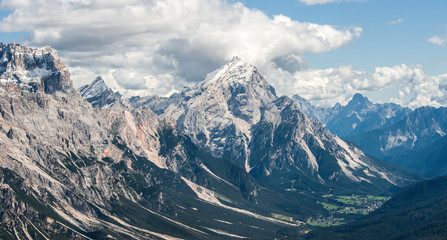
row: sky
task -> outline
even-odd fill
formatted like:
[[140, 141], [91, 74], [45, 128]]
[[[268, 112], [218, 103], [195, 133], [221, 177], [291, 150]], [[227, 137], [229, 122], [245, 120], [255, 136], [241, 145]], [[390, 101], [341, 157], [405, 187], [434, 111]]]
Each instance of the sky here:
[[447, 105], [447, 1], [439, 0], [410, 1], [405, 0], [177, 0], [3, 0], [0, 4], [0, 43], [15, 42], [35, 47], [51, 46], [56, 49], [69, 67], [75, 87], [87, 84], [100, 75], [111, 88], [127, 96], [138, 95], [159, 95], [166, 96], [201, 81], [207, 74], [228, 62], [234, 55], [256, 66], [280, 96], [298, 94], [319, 106], [331, 106], [338, 102], [345, 104], [356, 93], [362, 93], [376, 103], [392, 102], [413, 108], [428, 105], [438, 107]]

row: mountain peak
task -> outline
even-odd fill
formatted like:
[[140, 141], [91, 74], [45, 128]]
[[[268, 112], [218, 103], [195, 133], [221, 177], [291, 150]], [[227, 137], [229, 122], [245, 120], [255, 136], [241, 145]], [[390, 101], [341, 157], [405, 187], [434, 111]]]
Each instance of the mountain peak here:
[[358, 101], [356, 102], [360, 101], [365, 102], [369, 102], [368, 98], [364, 97], [363, 95], [359, 93], [355, 93], [352, 99], [354, 101]]
[[98, 108], [104, 108], [102, 109], [110, 108], [118, 103], [122, 105], [121, 96], [118, 92], [113, 92], [112, 89], [107, 86], [104, 80], [100, 75], [91, 83], [83, 86], [79, 88], [82, 97], [92, 104], [93, 107]]
[[240, 60], [242, 59], [237, 56], [233, 56], [231, 60], [231, 62], [241, 61]]
[[220, 68], [208, 74], [202, 84], [203, 85], [215, 84], [220, 85], [228, 85], [239, 84], [244, 83], [250, 80], [252, 75], [260, 75], [257, 70], [254, 66], [246, 62], [238, 57], [233, 57], [232, 60]]
[[96, 79], [89, 84], [87, 85], [85, 85], [79, 88], [80, 94], [81, 92], [82, 97], [86, 99], [94, 97], [104, 93], [104, 92], [111, 91], [111, 90], [105, 83], [102, 77], [100, 76], [99, 75]]
[[360, 93], [356, 93], [348, 104], [347, 107], [350, 108], [354, 108], [358, 110], [360, 109], [367, 108], [372, 105], [372, 103], [369, 99], [365, 97], [361, 94]]
[[72, 88], [72, 82], [70, 78], [70, 74], [67, 67], [59, 57], [57, 51], [48, 46], [46, 46], [40, 49], [35, 48], [31, 48], [27, 46], [13, 43], [5, 44], [0, 43], [0, 83], [15, 83], [20, 86], [23, 90], [28, 90], [33, 92], [42, 90], [46, 93], [52, 93], [56, 91], [66, 91]]
[[104, 79], [100, 76], [99, 76], [91, 83], [98, 84], [104, 84], [105, 85]]

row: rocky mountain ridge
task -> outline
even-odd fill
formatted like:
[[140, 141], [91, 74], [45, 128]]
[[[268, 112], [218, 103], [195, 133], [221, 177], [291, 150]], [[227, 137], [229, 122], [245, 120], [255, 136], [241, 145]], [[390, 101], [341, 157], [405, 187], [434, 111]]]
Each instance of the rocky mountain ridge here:
[[173, 119], [181, 130], [201, 147], [211, 152], [214, 156], [232, 159], [256, 178], [263, 179], [271, 177], [273, 182], [286, 181], [277, 179], [287, 171], [291, 178], [298, 177], [303, 185], [308, 187], [316, 182], [323, 185], [340, 181], [371, 184], [376, 180], [394, 185], [401, 181], [392, 174], [383, 170], [357, 148], [346, 143], [326, 130], [321, 124], [305, 115], [293, 101], [286, 97], [277, 97], [275, 91], [260, 74], [255, 67], [238, 58], [234, 58], [231, 62], [219, 69], [207, 75], [205, 79], [194, 87], [183, 91], [168, 98], [155, 98], [139, 99], [133, 102], [134, 107], [139, 103], [144, 102], [163, 118]]
[[[207, 239], [269, 239], [288, 236], [286, 232], [307, 231], [309, 227], [302, 222], [309, 216], [328, 213], [317, 201], [319, 194], [334, 191], [347, 192], [360, 191], [387, 194], [390, 189], [409, 183], [405, 174], [377, 164], [356, 148], [347, 144], [331, 134], [318, 123], [300, 112], [294, 103], [286, 97], [277, 97], [273, 89], [252, 66], [237, 59], [207, 76], [206, 80], [193, 88], [167, 99], [158, 98], [157, 116], [148, 106], [131, 107], [99, 79], [83, 89], [84, 100], [80, 92], [73, 88], [68, 70], [55, 51], [49, 48], [34, 49], [14, 44], [2, 46], [3, 70], [0, 84], [0, 189], [4, 194], [0, 208], [0, 236], [5, 238], [72, 239]], [[296, 184], [291, 189], [289, 180], [295, 180]], [[291, 175], [281, 175], [292, 168]], [[277, 218], [286, 214], [289, 218]]]
[[47, 46], [41, 49], [35, 49], [20, 45], [11, 43], [7, 45], [0, 43], [0, 83], [5, 84], [11, 82], [15, 83], [25, 90], [36, 91], [42, 90], [46, 93], [52, 93], [56, 91], [66, 91], [72, 89], [72, 83], [69, 72], [67, 67], [58, 56], [55, 50]]
[[[16, 238], [59, 238], [90, 239], [105, 238], [124, 239], [130, 237], [141, 239], [171, 239], [175, 238], [198, 239], [226, 239], [229, 235], [239, 237], [246, 228], [239, 224], [229, 229], [228, 222], [235, 218], [261, 227], [253, 230], [251, 237], [260, 236], [273, 237], [274, 229], [297, 225], [272, 218], [267, 207], [257, 206], [243, 194], [255, 191], [256, 185], [245, 172], [226, 160], [214, 159], [194, 148], [190, 141], [177, 133], [169, 122], [159, 121], [158, 117], [148, 108], [133, 109], [125, 106], [115, 105], [109, 109], [95, 109], [81, 97], [80, 93], [70, 86], [69, 77], [60, 89], [57, 81], [53, 90], [45, 92], [44, 84], [48, 77], [46, 73], [27, 82], [18, 75], [0, 82], [0, 170], [1, 188], [4, 194], [0, 211], [2, 236]], [[24, 66], [20, 71], [33, 71], [33, 57], [42, 50], [29, 48], [15, 65]], [[219, 173], [215, 165], [225, 163], [232, 176]], [[221, 190], [225, 195], [218, 195], [205, 187]], [[211, 212], [221, 216], [221, 222], [214, 221]], [[12, 53], [23, 46], [8, 45]], [[54, 72], [49, 76], [58, 76], [63, 72]], [[47, 59], [58, 59], [57, 54]], [[198, 207], [205, 212], [198, 214]], [[230, 199], [230, 204], [221, 199]]]
[[331, 119], [326, 126], [330, 131], [342, 137], [350, 136], [366, 132], [372, 130], [389, 126], [403, 118], [412, 111], [408, 108], [405, 108], [393, 103], [374, 104], [365, 97], [360, 94], [355, 94], [352, 99], [347, 105], [342, 107]]
[[[447, 109], [444, 107], [437, 108], [431, 107], [422, 107], [415, 110], [399, 121], [387, 127], [381, 128], [366, 132], [362, 134], [351, 136], [346, 139], [361, 147], [369, 154], [386, 159], [414, 170], [419, 171], [423, 169], [423, 173], [430, 175], [431, 172], [440, 174], [438, 170], [444, 169], [444, 166], [435, 163], [425, 162], [426, 160], [433, 159], [433, 161], [440, 161], [435, 158], [423, 157], [421, 156], [429, 155], [432, 150], [436, 150], [435, 146], [442, 146], [441, 142], [437, 145], [437, 141], [441, 140], [446, 134], [447, 130]], [[429, 166], [434, 163], [433, 167], [427, 169], [426, 166]], [[443, 155], [442, 150], [438, 149], [439, 154]], [[414, 159], [416, 154], [421, 159]]]
[[311, 105], [310, 102], [296, 95], [293, 99], [297, 102], [300, 108], [308, 114], [324, 122], [330, 131], [355, 144], [368, 154], [375, 157], [387, 160], [416, 172], [429, 176], [441, 176], [447, 171], [442, 159], [447, 154], [444, 149], [446, 131], [445, 116], [445, 108], [423, 107], [411, 110], [392, 103], [374, 104], [362, 95], [356, 94], [350, 102], [345, 106], [329, 108], [319, 108]]
[[359, 134], [376, 129], [386, 127], [391, 125], [405, 117], [411, 110], [393, 103], [375, 104], [361, 94], [356, 93], [346, 106], [342, 106], [338, 103], [332, 107], [328, 108], [322, 108], [314, 106], [308, 101], [297, 95], [295, 95], [292, 99], [299, 104], [300, 108], [307, 114], [323, 123], [332, 133], [342, 137], [346, 137]]
[[319, 107], [312, 105], [310, 101], [307, 100], [296, 94], [291, 97], [291, 99], [295, 101], [299, 107], [304, 113], [317, 120], [324, 125], [326, 125], [333, 117], [337, 115], [340, 110], [342, 106], [338, 103], [332, 107]]
[[124, 98], [117, 92], [115, 92], [106, 85], [102, 77], [98, 76], [92, 83], [79, 87], [79, 91], [82, 97], [92, 104], [93, 107], [96, 108], [107, 109], [112, 107], [115, 105], [125, 106], [129, 102]]

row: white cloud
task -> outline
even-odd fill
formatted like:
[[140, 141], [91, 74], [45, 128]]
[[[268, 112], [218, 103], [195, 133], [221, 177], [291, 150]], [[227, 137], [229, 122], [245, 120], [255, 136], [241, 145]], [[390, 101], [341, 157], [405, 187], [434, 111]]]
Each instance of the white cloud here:
[[399, 19], [388, 22], [388, 24], [395, 25], [395, 24], [399, 24], [404, 22], [404, 19], [400, 18]]
[[310, 100], [315, 104], [322, 106], [333, 106], [335, 102], [347, 103], [354, 94], [358, 92], [362, 93], [375, 92], [376, 95], [386, 91], [392, 89], [395, 94], [384, 101], [390, 101], [410, 107], [416, 107], [429, 105], [438, 107], [442, 105], [447, 105], [447, 75], [435, 76], [430, 76], [424, 73], [421, 65], [410, 66], [404, 64], [391, 67], [380, 67], [376, 68], [374, 73], [369, 73], [352, 69], [352, 66], [343, 66], [338, 68], [334, 68], [319, 70], [309, 70], [296, 72], [293, 76], [287, 77], [287, 73], [283, 72], [277, 75], [287, 80], [278, 83], [277, 88], [288, 95], [298, 94], [303, 97]]
[[447, 42], [447, 37], [445, 38], [440, 37], [436, 35], [428, 39], [429, 42], [435, 45], [442, 46], [446, 44]]
[[122, 92], [129, 93], [166, 94], [174, 88], [178, 89], [197, 81], [236, 55], [261, 68], [276, 62], [275, 69], [281, 67], [292, 73], [294, 68], [301, 69], [305, 61], [299, 56], [303, 53], [319, 53], [333, 50], [347, 44], [362, 34], [361, 27], [340, 28], [332, 26], [295, 21], [286, 16], [279, 15], [272, 18], [259, 11], [247, 8], [241, 3], [223, 0], [131, 0], [127, 1], [109, 0], [41, 0], [37, 1], [21, 0], [3, 0], [0, 6], [13, 12], [0, 22], [0, 31], [9, 32], [30, 32], [26, 43], [32, 46], [50, 45], [56, 49], [72, 69], [72, 76], [77, 86], [90, 82], [98, 75], [102, 75], [109, 84]]
[[348, 2], [359, 1], [363, 1], [361, 0], [298, 0], [301, 2], [306, 4], [307, 5], [311, 5], [324, 4], [338, 2]]

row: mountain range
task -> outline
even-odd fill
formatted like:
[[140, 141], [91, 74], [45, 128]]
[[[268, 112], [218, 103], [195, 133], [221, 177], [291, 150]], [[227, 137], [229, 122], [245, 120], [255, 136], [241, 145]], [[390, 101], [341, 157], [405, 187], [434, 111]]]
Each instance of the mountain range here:
[[446, 121], [446, 108], [422, 107], [412, 110], [392, 103], [378, 104], [373, 104], [365, 97], [360, 94], [355, 94], [351, 101], [345, 107], [338, 104], [331, 108], [321, 108], [311, 105], [310, 102], [296, 95], [293, 98], [305, 113], [320, 121], [333, 133], [361, 148], [365, 153], [374, 157], [386, 160], [427, 176], [441, 176], [447, 173], [446, 165], [444, 160], [447, 153], [444, 149], [447, 128]]
[[298, 95], [294, 95], [292, 98], [300, 107], [305, 113], [323, 123], [328, 130], [342, 138], [367, 132], [372, 130], [389, 126], [395, 123], [403, 118], [412, 111], [410, 109], [393, 103], [373, 104], [369, 99], [358, 93], [348, 102], [348, 104], [343, 106], [338, 103], [332, 107], [326, 108], [322, 108], [314, 106], [308, 101]]
[[431, 107], [422, 107], [416, 109], [400, 120], [393, 124], [387, 127], [377, 129], [353, 136], [346, 137], [347, 140], [352, 142], [363, 149], [367, 153], [374, 156], [385, 159], [400, 165], [419, 172], [429, 176], [440, 176], [446, 174], [447, 170], [444, 157], [446, 153], [444, 137], [447, 131], [447, 109], [444, 107], [437, 108]]
[[1, 53], [0, 70], [0, 164], [0, 238], [5, 239], [161, 239], [268, 239], [293, 237], [314, 229], [306, 221], [313, 216], [331, 216], [329, 209], [322, 202], [326, 195], [334, 196], [351, 194], [389, 196], [421, 178], [387, 162], [368, 156], [358, 147], [345, 141], [325, 128], [323, 124], [305, 114], [296, 102], [285, 96], [277, 96], [275, 90], [255, 67], [236, 57], [222, 67], [207, 75], [204, 80], [169, 97], [136, 97], [128, 99], [110, 89], [100, 76], [88, 85], [75, 90], [68, 68], [51, 47], [37, 49], [15, 44], [0, 44]]

